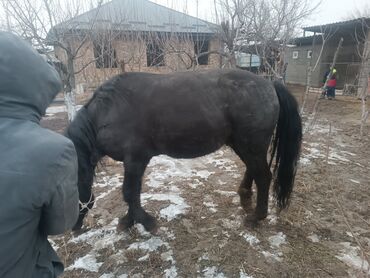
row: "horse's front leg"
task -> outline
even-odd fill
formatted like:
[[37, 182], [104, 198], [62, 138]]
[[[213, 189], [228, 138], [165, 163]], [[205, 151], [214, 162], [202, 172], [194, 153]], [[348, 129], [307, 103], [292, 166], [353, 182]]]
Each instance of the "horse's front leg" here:
[[87, 163], [81, 163], [82, 159], [79, 158], [78, 182], [79, 198], [80, 199], [79, 208], [80, 211], [78, 219], [74, 227], [73, 226], [73, 231], [79, 231], [83, 225], [83, 221], [85, 216], [88, 212], [93, 207], [95, 198], [92, 192], [92, 188], [95, 166], [91, 165]]
[[149, 162], [150, 158], [142, 158], [142, 156], [137, 156], [132, 159], [125, 159], [124, 164], [125, 171], [123, 187], [123, 194], [125, 202], [128, 204], [128, 211], [126, 215], [119, 220], [118, 230], [124, 230], [131, 227], [136, 223], [140, 223], [144, 226], [146, 230], [153, 232], [156, 230], [156, 222], [155, 218], [148, 214], [141, 206], [140, 197], [142, 181], [142, 178], [146, 167]]

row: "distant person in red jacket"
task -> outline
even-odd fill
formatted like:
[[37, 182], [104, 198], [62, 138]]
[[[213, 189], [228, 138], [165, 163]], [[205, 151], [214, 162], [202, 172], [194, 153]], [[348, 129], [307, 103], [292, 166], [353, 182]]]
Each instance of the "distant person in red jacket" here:
[[[337, 78], [336, 74], [337, 72], [335, 68], [330, 68], [325, 74], [323, 79], [323, 83], [325, 87], [323, 90], [321, 98], [325, 98], [326, 95], [329, 100], [336, 98], [335, 97], [335, 90], [337, 83]], [[325, 85], [326, 82], [326, 87]]]

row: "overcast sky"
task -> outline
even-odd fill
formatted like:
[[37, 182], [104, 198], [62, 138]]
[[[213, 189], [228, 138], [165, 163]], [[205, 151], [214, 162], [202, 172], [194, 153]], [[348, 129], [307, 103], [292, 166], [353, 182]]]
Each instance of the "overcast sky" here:
[[[312, 15], [312, 16], [305, 21], [303, 25], [308, 26], [330, 23], [346, 20], [357, 10], [363, 11], [367, 10], [367, 13], [370, 18], [370, 0], [321, 0], [321, 5], [318, 8]], [[215, 22], [214, 8], [213, 7], [214, 0], [149, 0], [151, 1], [174, 9], [212, 22]], [[4, 17], [2, 9], [2, 5], [0, 5], [0, 23], [4, 23]], [[312, 0], [312, 5], [317, 4], [320, 0]], [[197, 3], [199, 4], [197, 10]]]
[[[322, 0], [321, 4], [317, 10], [304, 24], [306, 26], [316, 25], [328, 23], [331, 23], [348, 19], [348, 18], [355, 9], [364, 10], [365, 5], [370, 13], [370, 0]], [[151, 1], [178, 10], [182, 12], [187, 11], [190, 15], [197, 16], [196, 2], [200, 3], [199, 4], [198, 13], [198, 17], [204, 19], [211, 21], [216, 17], [214, 15], [213, 0], [149, 0]], [[314, 4], [319, 2], [319, 0], [312, 0], [313, 5]]]

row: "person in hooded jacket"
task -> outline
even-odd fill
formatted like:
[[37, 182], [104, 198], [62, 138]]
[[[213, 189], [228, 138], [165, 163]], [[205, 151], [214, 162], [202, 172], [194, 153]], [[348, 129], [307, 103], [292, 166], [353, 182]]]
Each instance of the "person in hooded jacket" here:
[[60, 234], [73, 227], [79, 214], [78, 205], [77, 173], [78, 169], [76, 152], [73, 143], [63, 136], [41, 127], [40, 120], [47, 108], [61, 88], [61, 83], [57, 72], [27, 43], [18, 37], [8, 32], [0, 32], [0, 278], [30, 278], [56, 277], [63, 272], [63, 265], [48, 241], [47, 236]]
[[[337, 83], [337, 71], [335, 68], [331, 68], [331, 66], [329, 70], [325, 72], [323, 80], [323, 86], [325, 86], [325, 87], [322, 93], [321, 98], [325, 98], [326, 95], [329, 100], [336, 98], [335, 97], [335, 90]], [[330, 75], [330, 79], [329, 77]], [[326, 87], [325, 85], [326, 83]]]

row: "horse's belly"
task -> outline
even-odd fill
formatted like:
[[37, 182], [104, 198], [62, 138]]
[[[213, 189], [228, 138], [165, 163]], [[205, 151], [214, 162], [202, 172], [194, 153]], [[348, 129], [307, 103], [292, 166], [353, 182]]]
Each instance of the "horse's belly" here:
[[185, 142], [182, 146], [178, 145], [171, 148], [171, 146], [168, 146], [164, 149], [160, 150], [160, 154], [165, 154], [172, 157], [177, 158], [194, 158], [206, 155], [213, 152], [217, 150], [225, 144], [225, 141], [221, 141], [217, 142], [213, 142], [211, 143], [209, 142], [205, 143], [201, 142], [195, 142], [187, 143]]
[[175, 158], [193, 158], [205, 155], [211, 153], [215, 151], [227, 143], [230, 133], [228, 128], [221, 128], [216, 131], [214, 130], [193, 130], [186, 133], [178, 132], [180, 133], [171, 132], [160, 134], [156, 139], [155, 145], [159, 153], [168, 155]]

